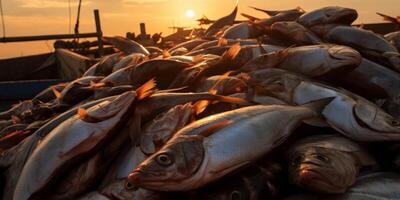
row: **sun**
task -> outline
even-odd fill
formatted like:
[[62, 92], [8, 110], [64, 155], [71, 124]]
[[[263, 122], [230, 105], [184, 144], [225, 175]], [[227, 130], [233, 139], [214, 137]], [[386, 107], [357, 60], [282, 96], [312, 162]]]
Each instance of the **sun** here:
[[195, 17], [195, 13], [194, 10], [190, 9], [189, 8], [186, 12], [186, 17], [191, 18]]

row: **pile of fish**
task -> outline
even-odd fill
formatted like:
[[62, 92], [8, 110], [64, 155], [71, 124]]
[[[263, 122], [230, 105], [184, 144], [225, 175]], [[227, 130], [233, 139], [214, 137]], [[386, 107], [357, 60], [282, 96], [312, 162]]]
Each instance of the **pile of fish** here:
[[[262, 19], [242, 14], [250, 20], [234, 25], [238, 7], [234, 11], [211, 25], [203, 38], [197, 38], [165, 50], [154, 47], [145, 47], [124, 37], [104, 37], [105, 41], [115, 46], [119, 52], [104, 57], [84, 73], [82, 77], [69, 83], [52, 86], [30, 100], [19, 103], [9, 110], [0, 114], [0, 156], [2, 200], [66, 199], [97, 200], [124, 199], [141, 200], [170, 199], [229, 200], [288, 199], [292, 200], [319, 199], [400, 199], [400, 60], [400, 31], [383, 36], [351, 25], [359, 17], [355, 9], [336, 7], [327, 7], [308, 12], [300, 8], [278, 11], [272, 11], [254, 8], [269, 15]], [[387, 20], [400, 24], [399, 19], [383, 15]]]

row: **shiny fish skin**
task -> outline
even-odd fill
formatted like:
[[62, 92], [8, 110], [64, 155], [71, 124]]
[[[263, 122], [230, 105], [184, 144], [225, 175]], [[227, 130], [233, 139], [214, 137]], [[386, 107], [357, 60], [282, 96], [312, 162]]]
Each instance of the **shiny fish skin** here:
[[350, 25], [358, 18], [358, 14], [356, 10], [348, 8], [341, 7], [335, 6], [329, 6], [331, 7], [326, 7], [314, 10], [310, 12], [308, 12], [302, 15], [298, 20], [299, 23], [307, 27], [311, 27], [316, 25], [327, 24], [339, 24]]
[[[296, 126], [297, 127], [303, 120], [319, 116], [317, 111], [312, 111], [317, 108], [282, 106], [251, 106], [211, 116], [197, 121], [182, 129], [157, 153], [148, 158], [141, 164], [129, 175], [128, 180], [131, 184], [150, 189], [165, 191], [182, 191], [195, 189], [247, 165], [273, 149], [287, 138]], [[156, 159], [160, 156], [175, 156], [176, 161], [169, 166], [158, 165]], [[226, 124], [214, 132], [208, 133], [207, 129], [222, 122], [226, 122]], [[187, 156], [180, 158], [179, 155], [183, 156], [182, 153]], [[246, 133], [246, 137], [241, 136]]]
[[260, 69], [275, 68], [281, 68], [302, 74], [306, 76], [316, 78], [321, 77], [340, 76], [342, 72], [350, 71], [357, 67], [361, 62], [362, 57], [358, 52], [351, 48], [345, 46], [335, 45], [312, 45], [306, 46], [292, 48], [263, 55], [255, 58], [244, 65], [241, 69], [241, 71], [249, 72]]
[[363, 142], [400, 141], [400, 124], [391, 116], [374, 104], [363, 98], [343, 89], [337, 89], [327, 85], [320, 83], [313, 82], [305, 78], [283, 70], [273, 69], [263, 70], [263, 72], [258, 78], [265, 77], [257, 82], [264, 92], [289, 103], [293, 103], [299, 105], [309, 102], [315, 101], [319, 99], [330, 97], [336, 97], [333, 101], [325, 107], [322, 113], [328, 123], [334, 128], [348, 137], [356, 141]]
[[[102, 143], [105, 138], [110, 136], [110, 132], [117, 126], [122, 123], [121, 119], [130, 108], [132, 103], [136, 97], [136, 93], [128, 92], [111, 102], [106, 102], [101, 105], [94, 106], [89, 110], [89, 114], [105, 115], [103, 109], [107, 109], [112, 115], [108, 119], [98, 123], [88, 123], [79, 119], [77, 115], [65, 121], [52, 131], [41, 143], [35, 150], [25, 165], [17, 184], [13, 199], [27, 199], [34, 198], [33, 196], [47, 185], [57, 173], [57, 172], [63, 168], [66, 163], [73, 163], [81, 155], [85, 155]], [[81, 133], [80, 135], [74, 134], [77, 132]], [[73, 133], [74, 137], [68, 137]], [[69, 140], [64, 139], [69, 138]]]

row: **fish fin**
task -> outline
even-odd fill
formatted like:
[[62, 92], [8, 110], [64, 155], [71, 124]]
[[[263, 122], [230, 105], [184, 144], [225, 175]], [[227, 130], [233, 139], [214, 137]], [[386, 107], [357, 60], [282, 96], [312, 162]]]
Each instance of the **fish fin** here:
[[167, 50], [163, 50], [162, 55], [163, 58], [167, 58], [171, 57], [171, 55]]
[[200, 135], [204, 137], [207, 137], [211, 135], [217, 131], [233, 123], [233, 121], [229, 120], [225, 120], [221, 121], [217, 123], [211, 125], [204, 130], [198, 135]]
[[382, 17], [383, 17], [384, 20], [387, 21], [394, 23], [399, 24], [398, 18], [393, 17], [377, 12], [375, 13], [379, 15]]
[[80, 107], [77, 109], [77, 113], [79, 117], [79, 119], [84, 119], [88, 117], [88, 113], [86, 109]]
[[224, 46], [228, 45], [228, 40], [224, 38], [219, 38], [217, 46]]
[[154, 78], [150, 80], [137, 89], [136, 92], [139, 100], [140, 100], [152, 95], [154, 92], [154, 88], [156, 87], [156, 83]]
[[305, 12], [303, 13], [308, 12], [302, 8], [303, 7], [297, 6], [296, 9], [301, 12]]
[[[209, 104], [211, 103], [210, 100], [201, 100], [194, 104], [194, 110], [195, 110], [197, 115], [204, 111]], [[229, 71], [222, 75], [213, 86], [209, 89], [209, 93], [216, 95], [218, 91], [217, 88], [218, 86], [224, 78], [229, 76], [232, 72], [233, 71]]]
[[261, 19], [256, 17], [243, 13], [241, 13], [242, 16], [248, 19], [253, 22], [260, 20]]
[[52, 87], [52, 91], [58, 100], [59, 99], [60, 99], [62, 95], [61, 96], [61, 92], [59, 92], [53, 85]]
[[204, 55], [202, 54], [198, 54], [200, 55], [197, 55], [193, 57], [193, 61], [194, 63], [198, 63], [204, 61]]
[[276, 12], [266, 10], [251, 6], [249, 6], [249, 7], [258, 11], [264, 12], [265, 13], [270, 16], [274, 16], [275, 14], [274, 13]]
[[97, 83], [93, 81], [90, 81], [90, 89], [94, 89], [101, 88], [106, 86], [106, 83], [102, 82]]
[[314, 101], [312, 101], [302, 105], [301, 106], [309, 108], [314, 111], [317, 115], [321, 115], [322, 112], [328, 104], [329, 104], [337, 97], [329, 97], [321, 99]]
[[234, 60], [234, 59], [239, 53], [241, 49], [240, 43], [237, 43], [233, 45], [222, 55], [221, 60], [224, 62], [228, 62], [232, 60]]
[[210, 103], [210, 101], [206, 100], [202, 100], [197, 102], [193, 105], [193, 110], [195, 111], [196, 115], [198, 115], [204, 111]]

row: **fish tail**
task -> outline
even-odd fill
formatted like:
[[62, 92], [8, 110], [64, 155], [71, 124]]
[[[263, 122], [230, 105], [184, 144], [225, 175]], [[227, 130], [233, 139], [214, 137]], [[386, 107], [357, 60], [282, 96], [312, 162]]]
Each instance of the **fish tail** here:
[[139, 100], [143, 99], [151, 95], [155, 92], [154, 89], [156, 86], [156, 82], [154, 78], [150, 80], [137, 89], [136, 92]]
[[241, 98], [233, 97], [228, 96], [216, 95], [217, 96], [217, 100], [221, 102], [233, 103], [240, 104], [246, 104], [249, 102], [246, 100]]
[[239, 53], [241, 49], [240, 43], [237, 43], [233, 45], [222, 55], [221, 60], [223, 62], [229, 63], [233, 60], [235, 59], [235, 58]]
[[255, 17], [248, 14], [242, 13], [241, 14], [242, 16], [253, 22], [256, 21], [260, 20], [260, 18]]
[[331, 103], [336, 97], [329, 97], [325, 98], [314, 101], [301, 105], [301, 106], [306, 107], [313, 111], [318, 115], [320, 115], [327, 105]]

